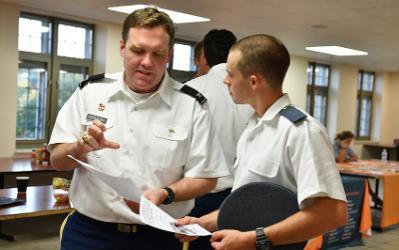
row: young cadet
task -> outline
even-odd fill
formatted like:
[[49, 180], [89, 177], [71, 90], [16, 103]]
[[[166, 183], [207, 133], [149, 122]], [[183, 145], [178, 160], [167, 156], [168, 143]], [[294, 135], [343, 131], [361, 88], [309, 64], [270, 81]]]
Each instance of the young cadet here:
[[123, 174], [131, 179], [146, 198], [159, 206], [173, 217], [179, 218], [189, 213], [194, 205], [193, 197], [201, 196], [214, 188], [218, 178], [229, 173], [213, 128], [205, 98], [197, 91], [170, 78], [165, 70], [172, 53], [175, 30], [173, 23], [168, 15], [153, 8], [146, 8], [135, 11], [125, 19], [120, 44], [120, 53], [124, 63], [124, 72], [117, 74], [98, 75], [83, 82], [60, 111], [50, 141], [52, 167], [61, 170], [75, 169], [69, 195], [76, 211], [69, 216], [62, 231], [61, 249], [149, 249], [153, 250], [166, 249], [181, 249], [181, 244], [171, 233], [143, 225], [137, 213], [138, 204], [133, 201], [127, 201], [106, 184], [66, 156], [71, 155], [95, 166], [108, 173]]
[[[238, 140], [248, 121], [250, 116], [255, 111], [248, 105], [241, 105], [235, 104], [231, 98], [227, 86], [222, 82], [226, 74], [226, 63], [228, 54], [231, 47], [236, 41], [236, 37], [231, 31], [223, 29], [213, 29], [206, 34], [203, 40], [204, 59], [206, 64], [209, 65], [210, 69], [207, 74], [203, 75], [185, 83], [199, 91], [207, 98], [210, 111], [216, 129], [216, 133], [223, 148], [223, 152], [230, 171], [233, 172], [234, 159], [236, 158], [236, 149]], [[191, 211], [190, 216], [199, 217], [209, 213], [219, 208], [224, 199], [230, 194], [233, 183], [233, 174], [220, 178], [215, 189], [210, 193], [195, 199], [195, 208]], [[202, 237], [190, 244], [190, 250], [201, 250], [212, 249], [209, 241], [210, 237]]]
[[[283, 94], [282, 87], [283, 81], [290, 62], [289, 54], [285, 46], [277, 39], [268, 35], [253, 35], [240, 40], [231, 48], [227, 62], [227, 74], [225, 82], [235, 103], [248, 103], [255, 109], [255, 114], [250, 120], [246, 129], [239, 140], [237, 150], [237, 158], [235, 162], [233, 190], [245, 184], [260, 181], [266, 181], [278, 184], [296, 193], [300, 211], [280, 222], [254, 230], [245, 232], [234, 230], [225, 230], [217, 231], [216, 222], [218, 210], [199, 218], [186, 217], [177, 221], [177, 225], [192, 223], [197, 223], [214, 232], [211, 239], [213, 249], [268, 249], [272, 246], [304, 241], [345, 224], [347, 220], [347, 207], [345, 194], [339, 174], [336, 167], [330, 141], [324, 128], [313, 118], [291, 104], [287, 94]], [[182, 240], [192, 240], [192, 237], [177, 235]]]

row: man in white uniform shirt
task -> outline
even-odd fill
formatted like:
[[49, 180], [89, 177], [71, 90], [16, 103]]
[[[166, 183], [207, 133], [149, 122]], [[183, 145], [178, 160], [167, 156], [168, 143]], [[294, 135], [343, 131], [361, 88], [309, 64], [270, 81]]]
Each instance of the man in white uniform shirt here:
[[[247, 183], [265, 181], [276, 183], [296, 193], [300, 211], [280, 222], [253, 230], [245, 232], [234, 230], [225, 230], [217, 231], [217, 220], [218, 210], [199, 218], [188, 217], [178, 220], [177, 224], [198, 223], [211, 231], [215, 231], [211, 237], [212, 247], [217, 250], [224, 249], [255, 249], [264, 250], [276, 245], [280, 245], [304, 241], [345, 224], [347, 220], [347, 207], [345, 194], [335, 162], [330, 141], [324, 128], [313, 118], [291, 104], [287, 94], [282, 93], [282, 84], [290, 62], [290, 56], [284, 45], [277, 39], [268, 35], [253, 35], [240, 40], [231, 48], [227, 62], [227, 74], [225, 82], [235, 103], [248, 103], [255, 109], [255, 113], [249, 122], [238, 143], [237, 154], [234, 172], [235, 176], [233, 190]], [[193, 237], [177, 235], [182, 240], [189, 240]]]
[[[223, 153], [231, 173], [233, 172], [233, 167], [236, 156], [236, 149], [238, 140], [242, 132], [245, 128], [250, 116], [254, 111], [249, 105], [239, 104], [235, 104], [231, 98], [227, 86], [222, 82], [226, 74], [226, 63], [228, 54], [231, 47], [236, 41], [235, 35], [230, 31], [223, 29], [219, 30], [215, 29], [208, 32], [203, 39], [203, 59], [210, 68], [207, 74], [203, 75], [185, 83], [190, 86], [201, 92], [207, 99], [212, 118], [214, 122], [217, 136], [223, 148]], [[225, 177], [219, 178], [216, 188], [210, 193], [195, 199], [195, 206], [189, 216], [199, 217], [209, 213], [219, 208], [224, 199], [230, 194], [233, 183], [233, 174]], [[191, 250], [200, 250], [213, 249], [210, 245], [209, 237], [202, 237], [189, 245]]]
[[216, 138], [205, 98], [197, 91], [170, 78], [165, 69], [172, 52], [175, 28], [168, 15], [153, 8], [145, 8], [134, 12], [125, 19], [120, 46], [120, 53], [124, 62], [124, 72], [117, 74], [96, 75], [83, 82], [60, 111], [50, 141], [52, 167], [60, 170], [75, 169], [70, 191], [70, 197], [76, 211], [67, 218], [62, 234], [61, 249], [97, 249], [146, 249], [150, 250], [169, 249], [181, 249], [181, 243], [170, 233], [143, 225], [137, 212], [138, 204], [133, 201], [127, 201], [106, 184], [66, 156], [71, 155], [95, 166], [107, 173], [127, 176], [131, 178], [143, 195], [175, 218], [182, 217], [190, 212], [194, 204], [193, 197], [201, 196], [214, 188], [219, 177], [229, 174], [219, 143]]

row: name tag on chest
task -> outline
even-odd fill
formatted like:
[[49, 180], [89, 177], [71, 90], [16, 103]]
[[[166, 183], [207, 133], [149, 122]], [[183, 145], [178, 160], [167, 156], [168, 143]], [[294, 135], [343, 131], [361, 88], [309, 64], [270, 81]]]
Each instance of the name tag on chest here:
[[97, 120], [103, 123], [103, 124], [107, 124], [106, 123], [108, 119], [107, 118], [92, 114], [87, 114], [86, 119], [87, 122]]

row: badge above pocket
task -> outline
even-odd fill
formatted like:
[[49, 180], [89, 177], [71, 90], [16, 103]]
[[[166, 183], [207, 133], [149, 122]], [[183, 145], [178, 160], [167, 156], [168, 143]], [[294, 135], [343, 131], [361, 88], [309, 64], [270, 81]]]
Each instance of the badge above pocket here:
[[153, 129], [153, 134], [157, 137], [169, 140], [175, 141], [179, 141], [187, 139], [188, 135], [188, 131], [186, 128], [182, 127], [178, 127], [160, 124], [159, 125], [155, 125]]

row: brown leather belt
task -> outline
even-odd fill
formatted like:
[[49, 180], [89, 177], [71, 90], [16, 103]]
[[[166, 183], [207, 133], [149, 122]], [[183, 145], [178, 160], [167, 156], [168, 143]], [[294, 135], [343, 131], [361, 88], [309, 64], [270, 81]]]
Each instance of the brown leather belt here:
[[74, 213], [79, 217], [87, 221], [90, 221], [90, 223], [101, 226], [117, 230], [118, 232], [125, 233], [135, 233], [147, 231], [151, 231], [151, 229], [155, 229], [146, 225], [136, 224], [131, 224], [117, 223], [100, 221], [87, 216], [75, 210]]

